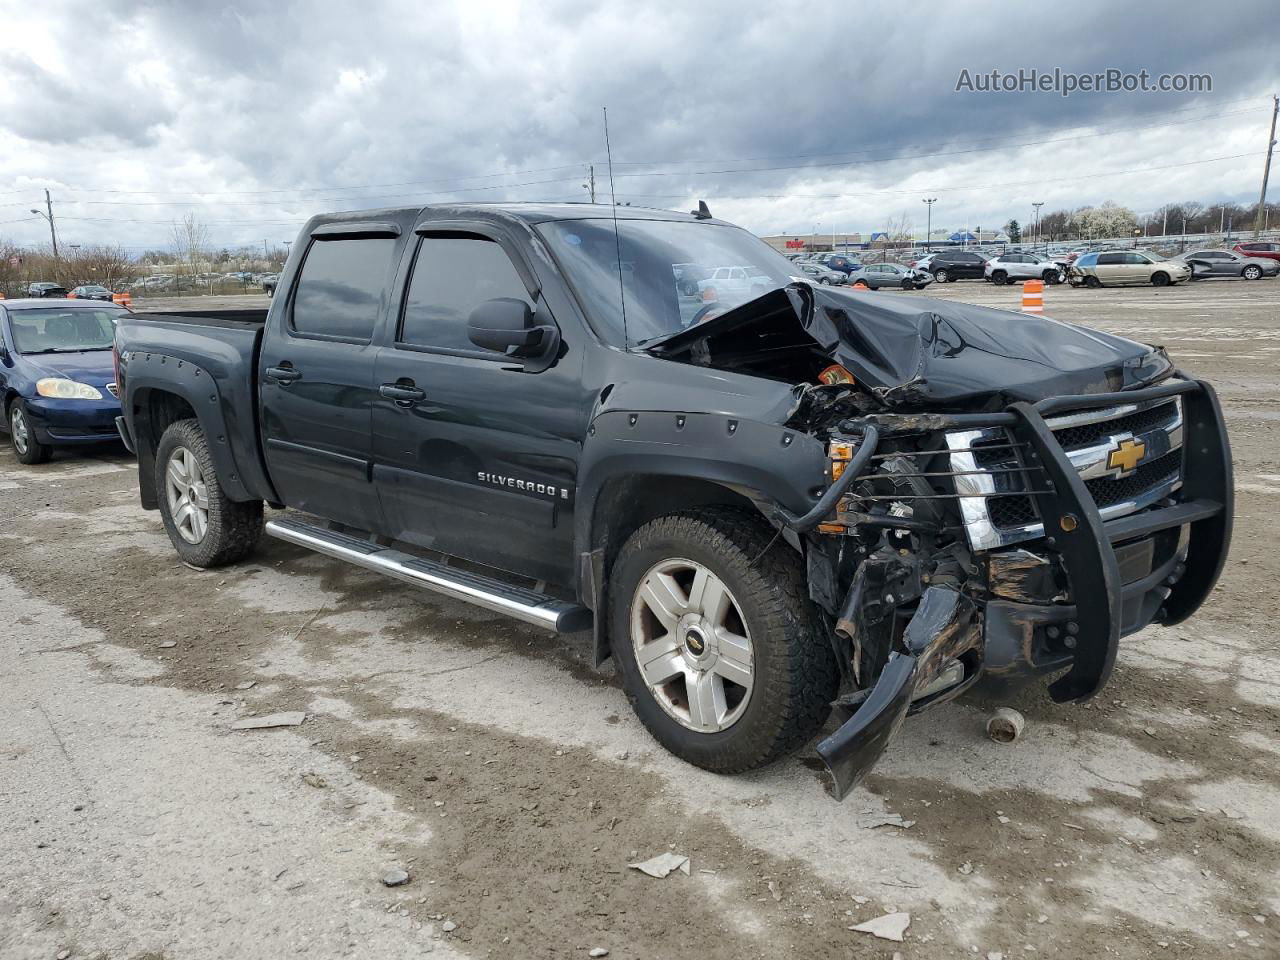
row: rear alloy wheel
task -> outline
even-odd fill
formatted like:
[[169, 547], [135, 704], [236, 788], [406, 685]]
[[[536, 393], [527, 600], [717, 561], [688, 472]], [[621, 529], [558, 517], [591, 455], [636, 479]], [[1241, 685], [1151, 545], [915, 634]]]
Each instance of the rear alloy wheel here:
[[1085, 277], [1084, 283], [1087, 288], [1094, 289], [1101, 287], [1101, 282], [1098, 277], [1091, 275]]
[[222, 490], [203, 430], [195, 419], [174, 422], [165, 431], [155, 452], [155, 477], [161, 515], [172, 543], [182, 560], [193, 566], [204, 568], [220, 566], [243, 558], [255, 547], [263, 528], [263, 501], [233, 501]]
[[729, 507], [712, 507], [658, 518], [642, 526], [624, 544], [610, 571], [610, 633], [614, 658], [637, 717], [666, 749], [688, 762], [719, 773], [737, 773], [763, 766], [803, 745], [822, 727], [838, 685], [834, 655], [818, 628], [804, 584], [802, 559], [751, 512]]
[[1171, 281], [1169, 275], [1162, 271], [1158, 271], [1151, 276], [1151, 284], [1154, 286], [1161, 287], [1169, 285]]
[[1009, 277], [1007, 272], [1003, 270], [997, 270], [992, 273], [991, 279], [994, 284], [1003, 285], [1009, 281]]
[[11, 442], [18, 460], [23, 464], [34, 465], [46, 462], [52, 457], [52, 447], [37, 440], [29, 420], [22, 400], [15, 400], [10, 407], [8, 418]]
[[1242, 275], [1245, 280], [1256, 280], [1261, 278], [1262, 274], [1261, 268], [1256, 265], [1249, 265], [1244, 268]]
[[934, 273], [935, 280], [941, 283], [949, 282], [951, 279], [947, 270], [945, 269], [939, 269]]

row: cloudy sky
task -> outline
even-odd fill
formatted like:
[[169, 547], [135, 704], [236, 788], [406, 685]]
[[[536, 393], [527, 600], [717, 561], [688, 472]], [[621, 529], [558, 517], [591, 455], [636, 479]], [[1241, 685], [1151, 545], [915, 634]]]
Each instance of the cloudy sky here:
[[[1033, 200], [1050, 209], [1115, 200], [1143, 213], [1171, 200], [1254, 202], [1259, 189], [1272, 91], [1280, 89], [1274, 34], [1242, 9], [1217, 13], [1201, 4], [1123, 5], [1077, 0], [1067, 4], [779, 4], [776, 0], [463, 2], [121, 2], [117, 0], [0, 0], [0, 237], [31, 244], [48, 238], [47, 224], [28, 213], [50, 189], [63, 243], [119, 242], [134, 250], [166, 245], [172, 220], [194, 211], [218, 245], [291, 239], [305, 217], [320, 211], [453, 200], [582, 200], [587, 164], [595, 163], [598, 194], [608, 197], [600, 107], [608, 105], [618, 200], [683, 210], [705, 197], [716, 214], [762, 233], [874, 230], [905, 216], [922, 232], [925, 196], [936, 197], [934, 227], [992, 226], [1030, 218]], [[1210, 74], [1211, 93], [986, 93], [955, 90], [959, 76], [1021, 69], [1090, 73], [1107, 70]]]

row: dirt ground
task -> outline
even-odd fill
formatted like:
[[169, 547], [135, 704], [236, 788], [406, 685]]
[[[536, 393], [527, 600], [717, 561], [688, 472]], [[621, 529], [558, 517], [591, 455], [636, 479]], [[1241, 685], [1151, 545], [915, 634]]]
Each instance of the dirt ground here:
[[[1047, 290], [1048, 314], [1167, 346], [1180, 364], [1220, 388], [1232, 433], [1237, 481], [1237, 531], [1224, 579], [1207, 607], [1190, 623], [1128, 638], [1110, 686], [1089, 705], [1054, 705], [1039, 687], [1014, 698], [1029, 726], [1018, 744], [994, 744], [982, 732], [992, 702], [973, 696], [910, 720], [866, 784], [840, 805], [823, 793], [812, 750], [751, 776], [718, 778], [662, 753], [634, 719], [612, 674], [591, 671], [587, 636], [554, 637], [268, 539], [250, 562], [208, 573], [180, 565], [156, 515], [138, 508], [133, 461], [120, 449], [59, 456], [43, 467], [19, 466], [5, 445], [0, 460], [0, 959], [72, 958], [491, 957], [582, 957], [601, 947], [613, 958], [847, 957], [852, 958], [1207, 958], [1280, 956], [1280, 646], [1277, 639], [1280, 518], [1280, 281], [1206, 283], [1164, 290]], [[1016, 308], [1019, 289], [961, 281], [925, 294]], [[904, 943], [883, 941], [849, 927], [897, 910], [911, 914]], [[668, 851], [690, 857], [690, 871], [654, 880], [627, 865]], [[236, 718], [305, 710], [301, 727], [233, 731]], [[410, 873], [408, 884], [388, 889], [380, 877], [395, 866]], [[909, 827], [871, 826], [886, 811], [914, 822]]]

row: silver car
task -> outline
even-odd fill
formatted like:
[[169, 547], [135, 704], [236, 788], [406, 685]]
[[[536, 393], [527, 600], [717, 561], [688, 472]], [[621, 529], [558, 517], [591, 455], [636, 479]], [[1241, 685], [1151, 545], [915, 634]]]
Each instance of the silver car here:
[[889, 287], [911, 290], [920, 290], [933, 281], [933, 275], [925, 269], [906, 267], [893, 263], [865, 264], [861, 269], [853, 271], [848, 278], [848, 282], [853, 285], [861, 285], [874, 289]]
[[1062, 283], [1066, 278], [1066, 273], [1061, 264], [1037, 254], [1021, 253], [1006, 253], [987, 261], [984, 270], [986, 279], [996, 284], [1005, 284], [1021, 280], [1038, 279], [1050, 284]]
[[810, 261], [801, 261], [794, 265], [805, 275], [805, 279], [824, 285], [845, 285], [848, 281], [848, 275], [841, 271], [830, 269], [818, 263]]
[[1227, 250], [1200, 250], [1186, 253], [1174, 258], [1185, 263], [1192, 269], [1192, 280], [1229, 277], [1250, 280], [1275, 277], [1280, 273], [1280, 261], [1257, 257], [1252, 257]]

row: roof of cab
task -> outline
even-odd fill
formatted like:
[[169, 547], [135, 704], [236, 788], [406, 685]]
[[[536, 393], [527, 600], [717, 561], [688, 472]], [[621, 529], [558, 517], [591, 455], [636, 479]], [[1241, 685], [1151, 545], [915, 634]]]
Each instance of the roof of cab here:
[[385, 218], [420, 217], [425, 214], [463, 218], [473, 216], [488, 218], [496, 216], [514, 217], [531, 224], [560, 220], [585, 219], [611, 219], [615, 213], [619, 220], [655, 220], [718, 223], [723, 222], [713, 219], [699, 221], [695, 214], [655, 208], [582, 203], [513, 202], [495, 202], [491, 203], [441, 203], [422, 206], [385, 208], [320, 214], [312, 218], [312, 224], [351, 221], [369, 221]]

